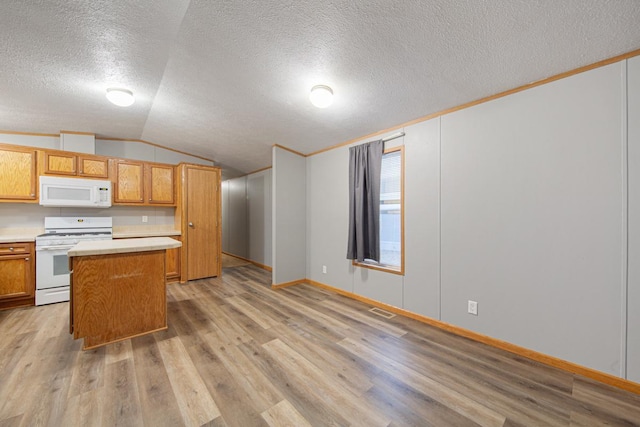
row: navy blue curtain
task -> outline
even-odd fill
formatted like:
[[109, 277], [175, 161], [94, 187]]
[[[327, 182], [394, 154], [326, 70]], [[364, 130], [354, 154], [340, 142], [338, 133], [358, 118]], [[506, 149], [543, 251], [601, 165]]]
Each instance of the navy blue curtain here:
[[379, 262], [380, 258], [379, 222], [380, 218], [380, 183], [382, 159], [384, 147], [383, 140], [378, 140], [350, 148], [349, 179], [349, 228], [347, 258], [361, 262], [365, 259], [371, 259]]

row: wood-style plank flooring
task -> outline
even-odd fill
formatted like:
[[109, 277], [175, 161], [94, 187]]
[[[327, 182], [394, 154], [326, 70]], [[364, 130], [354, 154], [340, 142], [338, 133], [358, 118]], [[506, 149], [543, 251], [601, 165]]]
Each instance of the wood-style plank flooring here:
[[82, 352], [80, 343], [68, 335], [68, 303], [0, 312], [0, 426], [338, 426], [640, 426], [640, 397], [482, 345], [400, 316], [388, 320], [371, 312], [365, 304], [304, 284], [276, 291], [269, 289], [270, 274], [251, 265], [225, 269], [222, 277], [168, 286], [169, 330]]

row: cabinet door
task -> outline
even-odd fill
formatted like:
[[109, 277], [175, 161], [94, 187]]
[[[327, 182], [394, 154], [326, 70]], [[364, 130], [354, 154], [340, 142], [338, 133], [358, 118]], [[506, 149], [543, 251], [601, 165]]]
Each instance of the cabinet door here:
[[170, 205], [175, 203], [174, 167], [170, 165], [148, 164], [146, 166], [147, 175], [146, 179], [147, 183], [147, 189], [148, 203], [153, 204], [168, 204]]
[[133, 203], [142, 204], [144, 201], [144, 164], [141, 162], [136, 162], [119, 160], [115, 162], [115, 180], [114, 203]]
[[[178, 281], [180, 277], [181, 272], [180, 267], [180, 254], [181, 248], [177, 248], [173, 249], [166, 249], [166, 274], [167, 282], [171, 282]], [[172, 238], [179, 241], [182, 239], [178, 236], [172, 236]]]
[[37, 196], [36, 155], [36, 150], [8, 147], [3, 147], [0, 147], [0, 199], [21, 201], [28, 200], [36, 200]]
[[0, 309], [4, 309], [23, 306], [33, 306], [35, 303], [35, 276], [34, 243], [0, 243]]
[[97, 178], [109, 178], [108, 159], [101, 157], [78, 155], [78, 175], [81, 176]]
[[44, 156], [44, 174], [65, 175], [76, 175], [77, 171], [77, 157], [72, 154], [49, 153], [45, 151]]
[[34, 297], [34, 279], [31, 274], [32, 268], [32, 258], [31, 254], [23, 254], [21, 255], [6, 255], [0, 256], [0, 300]]

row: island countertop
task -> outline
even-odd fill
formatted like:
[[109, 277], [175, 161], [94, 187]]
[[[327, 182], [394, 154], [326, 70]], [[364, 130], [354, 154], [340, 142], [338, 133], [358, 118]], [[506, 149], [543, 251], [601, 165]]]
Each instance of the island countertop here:
[[68, 251], [68, 256], [71, 257], [95, 255], [101, 255], [123, 253], [153, 251], [177, 248], [182, 246], [182, 243], [169, 237], [151, 237], [147, 238], [139, 238], [123, 239], [90, 241], [81, 241]]

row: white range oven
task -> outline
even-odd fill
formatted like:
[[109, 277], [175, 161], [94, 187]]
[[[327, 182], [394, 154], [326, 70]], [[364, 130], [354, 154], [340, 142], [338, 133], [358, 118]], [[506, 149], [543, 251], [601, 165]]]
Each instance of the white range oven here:
[[35, 305], [41, 305], [65, 301], [69, 301], [70, 277], [69, 264], [67, 252], [80, 241], [93, 240], [112, 240], [112, 217], [45, 217], [45, 233], [36, 237], [36, 290]]

